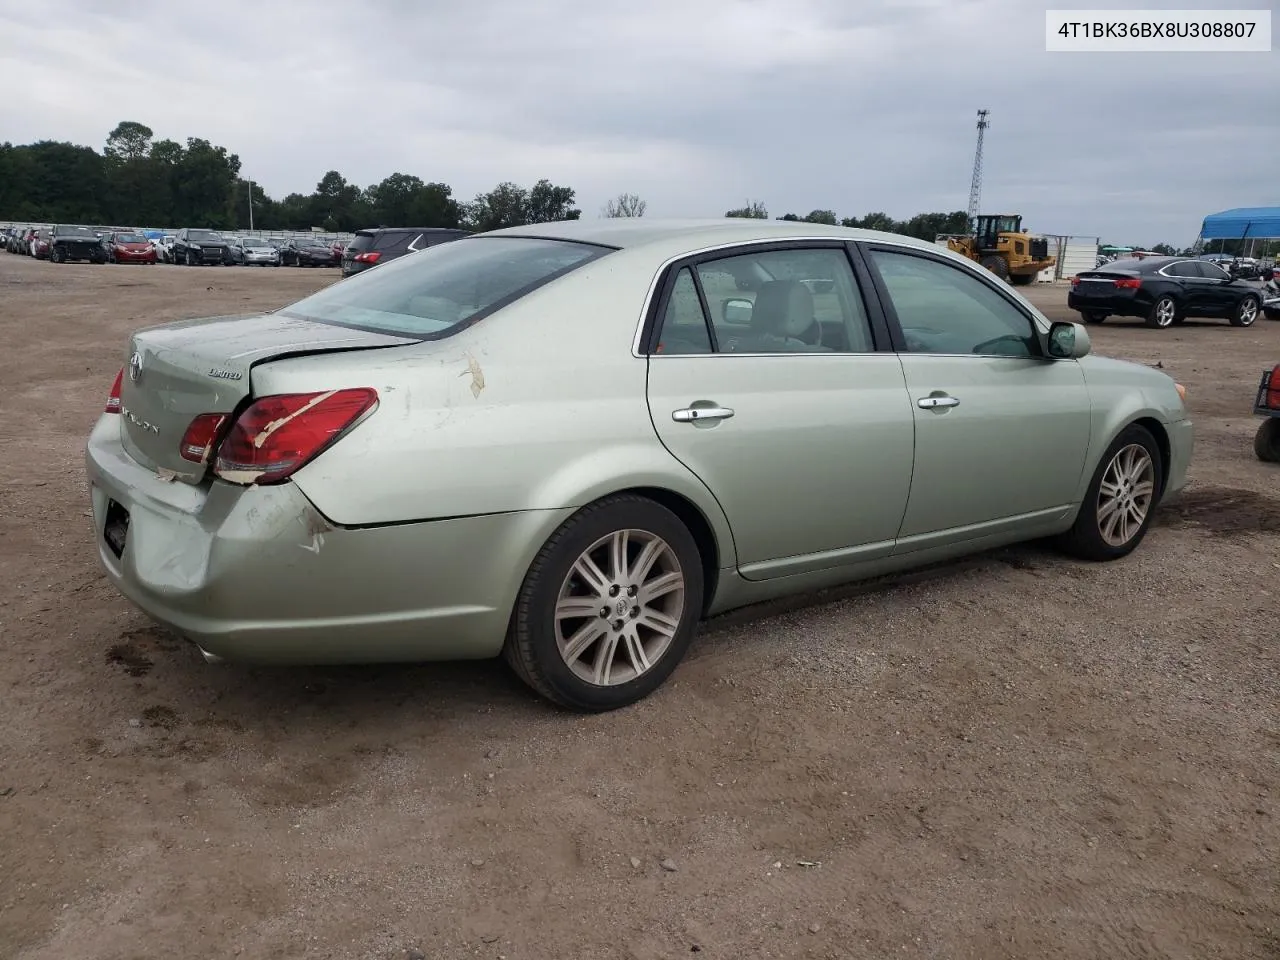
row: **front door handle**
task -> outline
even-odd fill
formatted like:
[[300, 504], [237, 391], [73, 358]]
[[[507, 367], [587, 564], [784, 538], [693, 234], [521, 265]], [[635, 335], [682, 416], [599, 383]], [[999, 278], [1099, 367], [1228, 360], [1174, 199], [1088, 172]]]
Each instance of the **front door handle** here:
[[920, 398], [917, 402], [919, 407], [926, 409], [953, 407], [958, 406], [960, 401], [957, 397], [945, 396], [931, 396]]
[[679, 409], [672, 412], [673, 421], [685, 423], [706, 420], [721, 420], [733, 417], [735, 412], [733, 409], [719, 406], [707, 406], [703, 407], [691, 407]]

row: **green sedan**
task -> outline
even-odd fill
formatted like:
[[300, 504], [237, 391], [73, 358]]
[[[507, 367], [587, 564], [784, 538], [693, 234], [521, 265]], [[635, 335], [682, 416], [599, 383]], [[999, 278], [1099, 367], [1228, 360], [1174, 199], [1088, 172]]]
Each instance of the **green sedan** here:
[[737, 606], [894, 572], [1028, 539], [1053, 537], [1074, 556], [1099, 561], [1124, 557], [1142, 541], [1158, 502], [1183, 487], [1194, 441], [1181, 386], [1154, 368], [1093, 356], [1084, 326], [1050, 322], [1013, 290], [977, 266], [930, 244], [896, 235], [779, 221], [606, 219], [545, 224], [475, 235], [355, 275], [274, 313], [177, 322], [136, 332], [85, 453], [98, 553], [110, 582], [150, 616], [197, 643], [209, 660], [304, 664], [503, 657], [534, 690], [570, 709], [603, 712], [648, 696], [676, 670], [701, 619]]

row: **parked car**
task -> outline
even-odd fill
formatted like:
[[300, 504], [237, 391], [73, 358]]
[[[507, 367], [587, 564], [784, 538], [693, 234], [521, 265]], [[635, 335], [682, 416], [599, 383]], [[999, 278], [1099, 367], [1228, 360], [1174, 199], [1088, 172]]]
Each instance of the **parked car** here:
[[241, 238], [237, 236], [223, 234], [222, 237], [224, 244], [223, 265], [230, 266], [240, 265], [240, 261], [237, 258], [239, 254], [237, 246]]
[[269, 242], [260, 238], [248, 237], [238, 239], [234, 245], [234, 255], [236, 262], [242, 265], [254, 265], [280, 267], [280, 251]]
[[376, 228], [357, 231], [353, 239], [341, 253], [342, 272], [345, 277], [416, 251], [467, 236], [469, 231], [459, 229], [439, 228]]
[[52, 231], [48, 229], [32, 230], [28, 244], [29, 255], [38, 260], [49, 259], [51, 250]]
[[1233, 326], [1247, 327], [1253, 324], [1259, 313], [1261, 298], [1256, 287], [1235, 277], [1209, 260], [1172, 257], [1151, 257], [1140, 260], [1118, 261], [1072, 277], [1068, 300], [1069, 308], [1080, 312], [1086, 323], [1101, 323], [1110, 316], [1143, 318], [1150, 327], [1168, 328], [1190, 317], [1228, 319]]
[[109, 234], [107, 249], [108, 260], [113, 263], [139, 263], [153, 265], [158, 261], [155, 248], [142, 234], [134, 232]]
[[81, 260], [93, 263], [106, 263], [106, 253], [96, 233], [86, 226], [55, 225], [51, 232], [49, 242], [49, 258], [52, 262], [59, 263]]
[[1269, 268], [1262, 272], [1263, 284], [1261, 290], [1263, 298], [1262, 305], [1264, 316], [1270, 320], [1280, 320], [1280, 282], [1277, 278], [1277, 269]]
[[305, 267], [327, 267], [336, 265], [331, 245], [325, 241], [306, 238], [294, 238], [285, 242], [280, 251], [281, 263], [286, 266]]
[[[557, 222], [489, 232], [428, 248], [264, 315], [177, 322], [136, 332], [85, 450], [98, 556], [111, 583], [152, 617], [195, 641], [208, 657], [274, 663], [436, 660], [504, 655], [520, 677], [547, 698], [576, 710], [611, 710], [645, 697], [676, 669], [702, 617], [749, 603], [918, 566], [1022, 540], [1053, 536], [1073, 555], [1097, 561], [1126, 556], [1142, 541], [1158, 502], [1184, 487], [1193, 435], [1180, 385], [1152, 367], [1092, 355], [1085, 326], [1052, 322], [983, 268], [922, 240], [822, 225], [742, 220], [667, 223], [646, 219]], [[754, 276], [753, 290], [738, 291], [736, 277]], [[799, 281], [831, 281], [823, 293]]]
[[225, 260], [226, 241], [216, 232], [204, 229], [184, 228], [176, 234], [171, 250], [171, 255], [174, 263], [190, 266], [207, 265], [222, 265]]

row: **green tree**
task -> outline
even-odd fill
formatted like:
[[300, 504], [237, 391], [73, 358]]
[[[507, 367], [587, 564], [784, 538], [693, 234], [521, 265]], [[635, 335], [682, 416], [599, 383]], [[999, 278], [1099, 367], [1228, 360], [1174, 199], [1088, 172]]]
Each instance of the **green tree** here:
[[835, 212], [828, 210], [813, 210], [803, 218], [805, 222], [830, 225], [837, 225], [838, 221]]
[[768, 211], [762, 202], [758, 201], [748, 201], [744, 207], [730, 210], [725, 213], [725, 218], [769, 219]]

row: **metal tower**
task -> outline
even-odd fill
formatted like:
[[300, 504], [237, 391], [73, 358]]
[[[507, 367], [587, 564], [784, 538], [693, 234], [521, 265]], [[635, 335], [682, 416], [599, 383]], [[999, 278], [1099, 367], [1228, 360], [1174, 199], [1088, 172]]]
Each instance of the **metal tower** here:
[[968, 209], [969, 228], [973, 230], [979, 212], [982, 180], [983, 148], [985, 131], [989, 124], [987, 118], [990, 110], [981, 109], [977, 110], [977, 138]]

